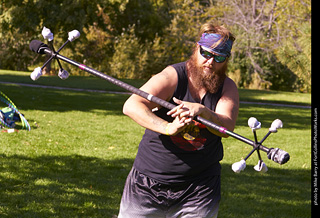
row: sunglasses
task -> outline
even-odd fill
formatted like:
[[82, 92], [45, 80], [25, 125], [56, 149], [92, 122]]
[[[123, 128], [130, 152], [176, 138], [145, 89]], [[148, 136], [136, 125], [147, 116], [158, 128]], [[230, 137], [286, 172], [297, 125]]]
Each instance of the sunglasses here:
[[201, 45], [200, 47], [200, 53], [204, 58], [208, 60], [212, 58], [214, 58], [214, 61], [218, 63], [223, 63], [226, 59], [226, 57], [220, 56], [215, 55], [206, 50], [203, 49]]

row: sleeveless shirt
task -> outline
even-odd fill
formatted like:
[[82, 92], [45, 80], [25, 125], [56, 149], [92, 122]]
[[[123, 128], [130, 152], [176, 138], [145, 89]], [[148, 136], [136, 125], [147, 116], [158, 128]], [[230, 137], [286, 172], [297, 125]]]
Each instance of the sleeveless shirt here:
[[[133, 165], [135, 169], [149, 177], [163, 183], [168, 183], [189, 182], [210, 176], [220, 175], [221, 167], [219, 162], [223, 157], [223, 147], [221, 141], [221, 137], [215, 135], [208, 130], [204, 125], [194, 121], [182, 132], [174, 136], [168, 136], [146, 129], [142, 139], [139, 145], [138, 152]], [[188, 86], [188, 79], [187, 75], [186, 62], [170, 65], [175, 68], [178, 76], [178, 83], [176, 89], [170, 102], [174, 104], [173, 97], [185, 101], [202, 104], [213, 111], [215, 111], [216, 105], [221, 96], [223, 84], [216, 93], [211, 93], [207, 92], [200, 102], [196, 102], [191, 95]], [[166, 115], [169, 109], [162, 108], [153, 113], [169, 122], [173, 122], [173, 117]]]

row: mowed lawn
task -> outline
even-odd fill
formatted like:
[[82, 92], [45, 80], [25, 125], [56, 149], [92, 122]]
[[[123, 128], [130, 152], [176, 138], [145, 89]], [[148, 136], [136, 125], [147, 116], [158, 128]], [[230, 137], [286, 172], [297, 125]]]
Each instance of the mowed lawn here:
[[[122, 114], [122, 106], [128, 95], [35, 88], [0, 83], [0, 90], [9, 96], [29, 121], [32, 129], [30, 132], [23, 130], [12, 134], [0, 132], [0, 217], [112, 217], [118, 213], [119, 204], [126, 177], [132, 166], [144, 129]], [[249, 104], [241, 104], [239, 116], [235, 132], [253, 140], [252, 130], [247, 126], [248, 117], [255, 116], [262, 124], [262, 129], [257, 132], [259, 140], [265, 135], [273, 120], [277, 118], [283, 121], [284, 127], [267, 139], [264, 145], [268, 147], [278, 147], [288, 152], [292, 158], [287, 164], [280, 165], [268, 160], [266, 154], [262, 152], [262, 156], [269, 169], [264, 175], [253, 170], [253, 166], [257, 164], [258, 158], [254, 153], [247, 162], [247, 168], [238, 175], [231, 170], [231, 165], [245, 157], [252, 150], [250, 146], [231, 138], [223, 139], [225, 155], [222, 164], [222, 199], [220, 204], [219, 217], [224, 218], [257, 217], [289, 217], [311, 217], [311, 109]], [[263, 101], [289, 104], [310, 105], [310, 94], [305, 94], [251, 90], [240, 90], [240, 95], [243, 94], [242, 101]], [[108, 85], [105, 81], [89, 77], [72, 77], [63, 82], [54, 77], [43, 77], [35, 84], [43, 83], [50, 85], [83, 88], [122, 91]], [[0, 71], [0, 81], [28, 83], [33, 84], [26, 73]], [[139, 87], [144, 81], [128, 81]], [[1, 108], [6, 106], [0, 102]]]

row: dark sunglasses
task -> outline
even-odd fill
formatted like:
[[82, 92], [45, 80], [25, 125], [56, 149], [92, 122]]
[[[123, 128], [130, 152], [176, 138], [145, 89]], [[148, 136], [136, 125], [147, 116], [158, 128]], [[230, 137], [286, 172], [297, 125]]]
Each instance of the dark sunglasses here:
[[226, 57], [220, 56], [215, 55], [206, 50], [203, 49], [201, 45], [200, 47], [200, 53], [204, 58], [208, 60], [212, 58], [214, 58], [214, 61], [218, 63], [223, 63], [226, 59]]

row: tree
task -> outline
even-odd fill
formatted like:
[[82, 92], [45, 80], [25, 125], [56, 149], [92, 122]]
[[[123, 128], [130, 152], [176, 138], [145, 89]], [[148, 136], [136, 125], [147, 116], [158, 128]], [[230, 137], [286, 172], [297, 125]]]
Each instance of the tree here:
[[[302, 29], [297, 27], [302, 23], [306, 22], [310, 24], [310, 0], [301, 1], [287, 0], [266, 0], [262, 1], [254, 0], [227, 0], [223, 1], [219, 1], [215, 7], [210, 7], [208, 14], [219, 20], [230, 28], [236, 37], [229, 69], [234, 72], [239, 69], [241, 73], [240, 86], [250, 86], [250, 84], [257, 84], [256, 89], [267, 84], [270, 88], [283, 89], [290, 91], [297, 89], [301, 91], [306, 89], [301, 89], [301, 84], [309, 84], [310, 72], [310, 50], [307, 45], [310, 45], [310, 34], [302, 34]], [[301, 60], [309, 60], [295, 65], [299, 65], [299, 70], [303, 67], [306, 72], [307, 76], [303, 78], [297, 67], [292, 66], [296, 62], [292, 55], [296, 56], [298, 54], [284, 54], [285, 51], [290, 52], [297, 51], [297, 52], [309, 55], [309, 57], [301, 58]], [[301, 34], [304, 35], [306, 49], [302, 52], [302, 47], [297, 40]], [[292, 84], [287, 84], [289, 80]], [[294, 43], [290, 40], [293, 39]]]
[[278, 17], [278, 25], [281, 32], [282, 39], [280, 44], [278, 48], [274, 51], [278, 59], [281, 63], [289, 68], [298, 78], [294, 88], [298, 91], [303, 92], [311, 92], [311, 1], [309, 0], [293, 1], [295, 0], [283, 0], [279, 2], [279, 9], [275, 12]]
[[254, 77], [259, 80], [258, 84], [267, 82], [264, 80], [270, 73], [268, 63], [271, 57], [272, 51], [279, 39], [275, 33], [275, 35], [271, 34], [272, 30], [272, 25], [274, 22], [274, 10], [276, 6], [276, 0], [271, 2], [266, 0], [262, 1], [254, 0], [251, 1], [247, 0], [228, 0], [224, 1], [219, 1], [218, 6], [211, 9], [208, 13], [215, 14], [217, 10], [222, 12], [219, 17], [216, 18], [229, 27], [236, 37], [233, 50], [231, 62], [231, 69], [233, 70], [240, 69], [243, 75], [241, 85], [249, 84]]
[[[187, 0], [61, 0], [44, 1], [3, 0], [0, 4], [0, 68], [16, 70], [26, 70], [30, 67], [43, 63], [43, 59], [31, 53], [28, 48], [29, 42], [33, 39], [42, 39], [41, 32], [43, 26], [49, 27], [55, 35], [55, 45], [61, 45], [67, 38], [67, 32], [78, 28], [82, 36], [62, 51], [63, 55], [94, 67], [101, 71], [121, 77], [140, 78], [146, 78], [158, 72], [169, 64], [187, 60], [190, 56], [197, 39], [197, 34], [201, 25], [208, 20], [214, 20], [217, 24], [227, 26], [236, 37], [229, 63], [230, 75], [236, 75], [239, 87], [269, 88], [290, 91], [310, 91], [311, 59], [311, 0], [199, 0], [195, 1]], [[72, 73], [81, 70], [72, 68]], [[64, 66], [68, 71], [70, 66]]]
[[185, 61], [189, 58], [192, 53], [192, 49], [195, 45], [199, 30], [201, 26], [207, 19], [205, 15], [206, 7], [201, 5], [198, 1], [185, 0], [176, 0], [170, 11], [172, 18], [171, 23], [166, 29], [165, 34], [163, 39], [163, 43], [166, 49], [165, 54], [167, 60], [166, 63], [171, 64], [178, 62]]
[[[78, 29], [83, 34], [83, 28], [87, 28], [95, 23], [99, 26], [103, 26], [104, 21], [101, 17], [97, 16], [97, 5], [103, 1], [77, 0], [57, 0], [47, 1], [43, 0], [35, 1], [30, 1], [17, 0], [13, 1], [3, 1], [0, 6], [0, 46], [1, 48], [0, 59], [5, 61], [0, 61], [0, 67], [15, 70], [27, 70], [27, 67], [38, 62], [38, 60], [34, 58], [34, 54], [30, 53], [28, 46], [29, 42], [33, 39], [42, 39], [41, 32], [43, 26], [49, 27], [54, 34], [56, 44], [62, 44], [67, 38], [67, 33], [74, 29]], [[69, 52], [71, 59], [77, 52], [78, 44], [85, 43], [86, 37], [81, 37], [80, 39], [72, 43], [74, 45], [69, 47]], [[112, 8], [112, 4], [107, 4], [108, 8]]]

